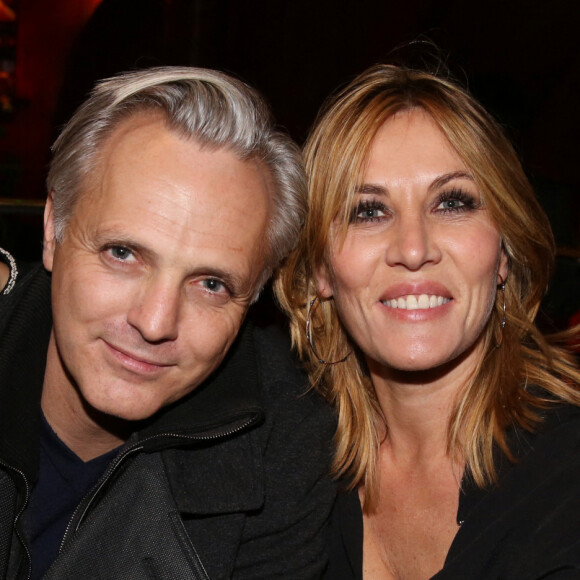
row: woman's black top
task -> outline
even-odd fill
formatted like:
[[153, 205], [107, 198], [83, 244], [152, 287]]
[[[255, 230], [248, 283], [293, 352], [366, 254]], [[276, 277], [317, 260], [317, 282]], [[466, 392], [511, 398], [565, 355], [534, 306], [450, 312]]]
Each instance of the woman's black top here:
[[[510, 446], [518, 460], [515, 465], [500, 457], [498, 462], [499, 478], [497, 484], [485, 490], [479, 489], [465, 477], [462, 483], [457, 520], [461, 525], [447, 555], [444, 568], [432, 578], [438, 580], [580, 580], [580, 408], [560, 404], [546, 412], [544, 422], [536, 434], [530, 434], [514, 429], [510, 435]], [[362, 580], [363, 513], [355, 490], [341, 495], [336, 503], [329, 529], [330, 565], [325, 580]]]

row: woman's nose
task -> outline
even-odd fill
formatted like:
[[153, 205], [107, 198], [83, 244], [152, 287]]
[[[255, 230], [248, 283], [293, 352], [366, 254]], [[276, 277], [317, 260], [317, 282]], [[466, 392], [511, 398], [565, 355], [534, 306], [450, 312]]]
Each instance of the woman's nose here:
[[399, 215], [389, 229], [389, 240], [386, 250], [386, 262], [391, 266], [401, 266], [412, 271], [418, 270], [430, 263], [436, 263], [440, 260], [441, 255], [435, 229], [424, 215], [414, 213], [407, 215]]

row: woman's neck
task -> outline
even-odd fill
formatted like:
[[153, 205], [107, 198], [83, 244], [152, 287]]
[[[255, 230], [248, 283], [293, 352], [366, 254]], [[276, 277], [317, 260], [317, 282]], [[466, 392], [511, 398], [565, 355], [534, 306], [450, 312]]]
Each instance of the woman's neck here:
[[400, 371], [376, 366], [369, 362], [371, 377], [381, 409], [386, 421], [387, 431], [383, 445], [387, 445], [395, 457], [399, 457], [403, 461], [415, 462], [421, 460], [428, 462], [440, 459], [447, 451], [449, 421], [456, 403], [460, 394], [472, 379], [476, 368], [475, 357], [466, 357], [465, 359], [446, 364], [439, 368], [426, 371]]

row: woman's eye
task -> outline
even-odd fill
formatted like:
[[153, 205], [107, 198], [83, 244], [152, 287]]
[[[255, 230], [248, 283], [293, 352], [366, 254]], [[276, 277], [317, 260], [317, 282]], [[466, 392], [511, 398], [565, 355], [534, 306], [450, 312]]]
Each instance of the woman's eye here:
[[459, 189], [454, 189], [441, 195], [440, 195], [435, 203], [435, 210], [442, 213], [451, 213], [456, 212], [460, 213], [467, 212], [471, 210], [478, 209], [481, 205], [480, 201], [471, 194]]
[[448, 199], [446, 200], [445, 200], [439, 204], [438, 209], [449, 210], [455, 210], [465, 206], [464, 202], [458, 199]]
[[368, 222], [380, 221], [387, 216], [387, 210], [383, 205], [375, 202], [365, 202], [356, 206], [350, 221], [353, 222], [363, 223]]
[[135, 258], [133, 252], [129, 249], [125, 247], [121, 246], [113, 246], [108, 249], [111, 256], [116, 260], [125, 262], [130, 261], [134, 261]]
[[375, 208], [371, 209], [365, 209], [361, 211], [356, 215], [360, 219], [375, 219], [381, 217], [385, 215], [383, 211], [382, 211], [378, 209]]

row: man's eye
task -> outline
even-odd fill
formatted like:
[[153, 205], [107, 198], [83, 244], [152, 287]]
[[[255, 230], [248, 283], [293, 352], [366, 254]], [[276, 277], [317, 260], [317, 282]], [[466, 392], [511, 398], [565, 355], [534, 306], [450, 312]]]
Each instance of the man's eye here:
[[116, 260], [128, 262], [126, 261], [132, 261], [135, 259], [132, 251], [126, 247], [120, 246], [113, 246], [108, 249], [111, 256]]
[[201, 281], [202, 287], [210, 292], [215, 293], [227, 293], [228, 291], [225, 285], [219, 280], [215, 278], [208, 278]]

